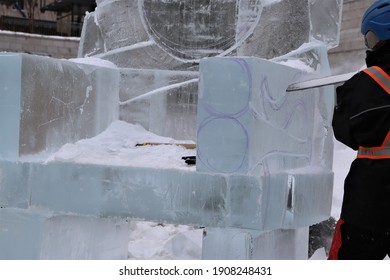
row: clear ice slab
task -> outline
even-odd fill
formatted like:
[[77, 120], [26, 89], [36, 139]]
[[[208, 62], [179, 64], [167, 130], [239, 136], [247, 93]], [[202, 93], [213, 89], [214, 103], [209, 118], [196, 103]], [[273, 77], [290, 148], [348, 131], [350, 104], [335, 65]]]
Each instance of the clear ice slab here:
[[118, 118], [119, 80], [119, 69], [77, 63], [70, 61], [24, 54], [0, 53], [0, 69], [7, 69], [0, 78], [0, 123], [3, 132], [0, 137], [0, 157], [7, 159], [16, 159], [21, 156], [36, 154], [42, 152], [52, 152], [60, 148], [63, 144], [94, 136], [101, 132], [114, 120]]

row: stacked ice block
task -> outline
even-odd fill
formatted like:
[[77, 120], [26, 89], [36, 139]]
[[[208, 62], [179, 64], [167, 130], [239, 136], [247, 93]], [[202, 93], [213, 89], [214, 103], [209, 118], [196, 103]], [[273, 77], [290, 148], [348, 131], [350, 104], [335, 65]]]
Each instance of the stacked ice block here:
[[[211, 1], [97, 0], [97, 10], [86, 16], [79, 51], [80, 60], [69, 61], [19, 54], [0, 54], [0, 159], [0, 258], [63, 258], [122, 259], [126, 257], [128, 227], [126, 219], [136, 219], [204, 226], [206, 233], [203, 243], [203, 258], [236, 259], [307, 259], [308, 226], [327, 218], [330, 212], [332, 191], [332, 134], [330, 126], [333, 102], [332, 87], [289, 94], [285, 90], [289, 83], [330, 74], [326, 50], [337, 45], [342, 1], [245, 0]], [[64, 144], [96, 135], [117, 118], [142, 125], [151, 132], [181, 140], [197, 140], [197, 172], [65, 162], [44, 163], [42, 154], [49, 155]], [[103, 66], [101, 61], [112, 62], [112, 67]], [[86, 60], [94, 65], [81, 63]]]

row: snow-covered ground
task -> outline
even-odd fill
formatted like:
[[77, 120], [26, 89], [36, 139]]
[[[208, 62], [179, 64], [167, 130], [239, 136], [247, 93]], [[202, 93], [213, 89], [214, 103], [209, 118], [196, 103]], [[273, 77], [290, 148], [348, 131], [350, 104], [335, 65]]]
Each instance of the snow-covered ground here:
[[[195, 150], [190, 150], [174, 144], [181, 142], [165, 137], [157, 136], [138, 125], [134, 125], [121, 121], [115, 121], [107, 130], [93, 138], [79, 141], [74, 144], [67, 144], [45, 161], [62, 161], [84, 163], [107, 164], [113, 165], [184, 169], [195, 172], [195, 167], [187, 165], [180, 157], [195, 155]], [[143, 259], [147, 260], [154, 259], [166, 260], [173, 259], [201, 259], [201, 243], [203, 230], [183, 225], [164, 225], [151, 222], [138, 222], [132, 221], [130, 225], [130, 230], [128, 250], [130, 259]], [[343, 183], [351, 162], [356, 157], [356, 153], [339, 142], [335, 141], [334, 158], [334, 169], [335, 177], [334, 184], [333, 203], [331, 215], [337, 219], [340, 214], [343, 190]], [[326, 259], [324, 250], [320, 250], [313, 255], [312, 259]], [[138, 144], [155, 142], [168, 144], [156, 146], [152, 145], [136, 146]]]

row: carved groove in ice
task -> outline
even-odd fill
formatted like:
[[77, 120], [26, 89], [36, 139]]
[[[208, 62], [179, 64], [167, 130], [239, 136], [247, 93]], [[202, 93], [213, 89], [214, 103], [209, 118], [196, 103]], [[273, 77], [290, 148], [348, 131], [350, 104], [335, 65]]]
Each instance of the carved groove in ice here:
[[150, 37], [167, 52], [180, 59], [197, 59], [209, 56], [222, 55], [231, 51], [237, 47], [237, 42], [242, 42], [248, 37], [260, 18], [261, 4], [260, 0], [252, 1], [220, 0], [214, 1], [204, 0], [192, 2], [177, 0], [172, 1], [140, 0], [140, 7], [142, 11], [143, 20]]

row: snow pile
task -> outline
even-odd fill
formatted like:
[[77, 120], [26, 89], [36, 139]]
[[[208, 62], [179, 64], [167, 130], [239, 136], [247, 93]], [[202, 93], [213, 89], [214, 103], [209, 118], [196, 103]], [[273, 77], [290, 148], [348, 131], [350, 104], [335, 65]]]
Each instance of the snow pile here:
[[128, 248], [129, 254], [129, 259], [146, 260], [156, 259], [159, 260], [171, 260], [175, 259], [186, 260], [190, 260], [201, 259], [202, 241], [203, 229], [194, 229], [193, 227], [181, 225], [166, 225], [149, 222], [130, 222], [130, 236]]
[[[171, 138], [158, 136], [144, 129], [142, 126], [130, 124], [122, 121], [115, 121], [110, 125], [108, 129], [95, 137], [89, 139], [81, 140], [73, 144], [66, 144], [57, 152], [51, 155], [46, 161], [46, 163], [54, 161], [82, 163], [111, 165], [120, 166], [147, 167], [161, 169], [182, 169], [195, 171], [195, 167], [187, 165], [182, 158], [184, 156], [195, 156], [196, 149], [187, 149], [176, 144], [183, 143]], [[160, 145], [150, 145], [138, 146], [147, 143], [163, 143]]]

